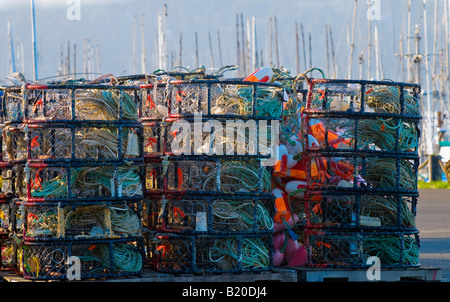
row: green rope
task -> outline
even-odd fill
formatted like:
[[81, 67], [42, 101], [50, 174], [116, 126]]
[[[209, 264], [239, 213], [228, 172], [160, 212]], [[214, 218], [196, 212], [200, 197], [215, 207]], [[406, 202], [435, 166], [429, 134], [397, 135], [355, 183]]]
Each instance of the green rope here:
[[268, 247], [261, 238], [242, 238], [241, 253], [240, 258], [238, 254], [238, 248], [239, 240], [235, 238], [230, 238], [223, 240], [216, 240], [213, 247], [210, 248], [209, 253], [209, 257], [211, 261], [217, 263], [221, 261], [229, 261], [233, 266], [237, 266], [239, 261], [242, 263], [242, 269], [265, 268], [270, 267], [270, 256]]

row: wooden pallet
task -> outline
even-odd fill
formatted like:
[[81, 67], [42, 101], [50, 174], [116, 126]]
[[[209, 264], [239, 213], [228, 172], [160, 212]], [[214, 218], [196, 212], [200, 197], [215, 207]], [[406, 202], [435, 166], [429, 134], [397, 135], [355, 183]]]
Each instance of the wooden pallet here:
[[[270, 271], [256, 272], [230, 273], [206, 274], [199, 275], [189, 274], [172, 274], [156, 272], [155, 270], [144, 268], [142, 274], [135, 276], [112, 278], [107, 278], [87, 280], [82, 281], [107, 282], [257, 282], [261, 281], [276, 282], [297, 282], [298, 279], [296, 270], [286, 269], [275, 269]], [[46, 280], [31, 280], [25, 279], [21, 276], [17, 275], [12, 272], [5, 271], [0, 273], [0, 279], [7, 282], [46, 282]], [[61, 281], [59, 280], [50, 280], [53, 281]]]
[[298, 279], [296, 270], [286, 269], [279, 270], [275, 269], [270, 271], [256, 272], [230, 273], [223, 273], [213, 274], [211, 273], [198, 275], [190, 274], [176, 274], [178, 275], [157, 272], [150, 269], [144, 269], [143, 273], [137, 277], [106, 279], [102, 281], [109, 282], [113, 282], [117, 281], [124, 282], [256, 282], [260, 281], [281, 282], [296, 282]]
[[369, 280], [367, 276], [367, 269], [344, 269], [322, 268], [289, 268], [296, 271], [298, 276], [298, 282], [323, 282], [332, 281], [355, 282], [384, 281], [388, 282], [405, 281], [441, 281], [441, 268], [425, 267], [419, 267], [415, 268], [381, 268], [380, 273], [380, 280]]
[[[262, 281], [271, 282], [327, 282], [332, 281], [355, 282], [368, 282], [367, 274], [367, 270], [363, 269], [346, 269], [314, 268], [283, 267], [264, 272], [227, 273], [194, 275], [195, 274], [172, 274], [156, 272], [157, 271], [145, 268], [141, 275], [137, 276], [84, 280], [82, 281], [97, 282], [187, 282], [191, 283], [198, 282], [258, 282]], [[380, 281], [394, 282], [397, 281], [441, 281], [441, 269], [430, 267], [419, 267], [417, 268], [385, 268], [380, 271]], [[17, 275], [10, 271], [0, 271], [0, 279], [7, 282], [49, 282], [44, 280], [29, 280]], [[53, 282], [58, 280], [48, 280]]]
[[14, 273], [14, 271], [4, 270], [6, 271], [0, 271], [0, 282], [56, 282], [60, 280], [32, 280], [23, 278], [22, 276]]

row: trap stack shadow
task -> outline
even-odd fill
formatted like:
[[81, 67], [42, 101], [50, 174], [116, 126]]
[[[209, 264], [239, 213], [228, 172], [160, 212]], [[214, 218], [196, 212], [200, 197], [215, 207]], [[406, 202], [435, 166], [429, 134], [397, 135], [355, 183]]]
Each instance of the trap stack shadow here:
[[415, 225], [416, 207], [418, 195], [417, 174], [419, 163], [418, 151], [420, 132], [420, 85], [385, 81], [309, 79], [305, 105], [302, 115], [302, 127], [304, 146], [301, 158], [306, 168], [306, 189], [291, 198], [291, 206], [302, 215], [297, 230], [308, 252], [308, 266], [315, 267], [357, 268], [369, 267], [372, 263], [366, 262], [370, 256], [378, 256], [382, 267], [419, 267], [419, 232]]
[[[143, 172], [142, 127], [138, 119], [136, 100], [139, 87], [67, 83], [55, 83], [38, 85], [26, 84], [20, 87], [6, 87], [2, 105], [3, 130], [3, 159], [13, 167], [14, 198], [10, 204], [11, 215], [14, 219], [14, 240], [21, 248], [15, 252], [19, 259], [16, 263], [16, 270], [27, 279], [66, 279], [72, 277], [67, 273], [72, 266], [82, 279], [137, 275], [141, 272], [144, 258], [143, 240], [141, 230], [141, 212], [143, 196], [142, 183]], [[67, 261], [75, 256], [78, 262]]]
[[[272, 154], [269, 146], [271, 131], [280, 120], [282, 107], [282, 86], [274, 84], [246, 82], [241, 80], [196, 78], [188, 80], [174, 79], [163, 82], [151, 81], [142, 85], [141, 108], [141, 120], [144, 126], [145, 194], [144, 224], [149, 232], [148, 241], [149, 265], [158, 271], [172, 273], [206, 273], [263, 271], [272, 269], [273, 197], [270, 193], [270, 167], [263, 164]], [[261, 148], [261, 136], [267, 142]]]

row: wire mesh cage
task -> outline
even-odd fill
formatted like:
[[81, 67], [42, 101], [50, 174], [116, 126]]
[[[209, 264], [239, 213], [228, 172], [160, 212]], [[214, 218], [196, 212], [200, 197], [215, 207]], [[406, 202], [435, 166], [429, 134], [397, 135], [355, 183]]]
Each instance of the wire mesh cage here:
[[[146, 201], [144, 203], [144, 227], [153, 232], [166, 232], [180, 235], [203, 234], [267, 234], [272, 232], [273, 198], [269, 193], [271, 187], [269, 166], [264, 161], [274, 156], [273, 142], [278, 139], [278, 128], [282, 110], [283, 94], [283, 87], [278, 84], [260, 83], [237, 80], [200, 79], [196, 78], [187, 80], [169, 79], [165, 81], [150, 80], [142, 86], [140, 119], [144, 126], [145, 182]], [[194, 260], [191, 255], [183, 255], [184, 268], [176, 269], [179, 264], [156, 265], [160, 269], [183, 273], [209, 270], [209, 264], [201, 264], [202, 268], [197, 270], [198, 258]], [[181, 239], [176, 241], [183, 245], [192, 238]], [[230, 267], [229, 271], [239, 271], [241, 268]], [[226, 271], [217, 267], [210, 271]], [[193, 245], [204, 244], [199, 241]]]
[[5, 139], [4, 148], [4, 158], [9, 162], [37, 161], [44, 162], [51, 162], [73, 160], [71, 161], [103, 160], [101, 161], [125, 160], [132, 160], [141, 157], [142, 153], [140, 144], [142, 131], [141, 125], [127, 126], [118, 126], [98, 125], [97, 127], [85, 126], [71, 126], [67, 124], [60, 125], [56, 124], [40, 123], [42, 124], [22, 124], [19, 126], [9, 126], [4, 129], [4, 135]]
[[92, 84], [74, 84], [60, 83], [58, 84], [39, 84], [37, 85], [27, 84], [21, 87], [14, 86], [6, 88], [3, 99], [3, 106], [4, 120], [7, 122], [44, 122], [49, 121], [53, 122], [86, 121], [94, 120], [111, 121], [124, 120], [137, 121], [139, 117], [138, 108], [138, 97], [139, 87], [129, 86], [96, 85]]
[[4, 126], [2, 132], [2, 155], [9, 168], [1, 170], [4, 187], [14, 194], [10, 204], [11, 231], [21, 246], [16, 262], [24, 277], [30, 279], [68, 279], [72, 263], [68, 262], [73, 255], [77, 257], [82, 278], [110, 277], [139, 274], [144, 260], [141, 226], [141, 219], [143, 192], [143, 149], [142, 145], [143, 127], [139, 120], [140, 91], [138, 86], [93, 84], [63, 82], [38, 85], [25, 84], [21, 87], [7, 87], [2, 104]]
[[304, 111], [304, 121], [303, 125], [305, 133], [305, 147], [314, 150], [352, 152], [376, 152], [386, 154], [392, 153], [399, 154], [406, 152], [417, 154], [418, 143], [420, 134], [419, 125], [421, 119], [420, 110], [420, 85], [385, 81], [364, 81], [312, 79], [308, 82], [309, 88]]
[[418, 156], [375, 156], [371, 155], [367, 156], [354, 156], [356, 155], [338, 156], [343, 154], [323, 155], [311, 152], [307, 154], [300, 160], [296, 166], [286, 173], [288, 176], [293, 175], [299, 179], [308, 180], [309, 189], [336, 190], [346, 189], [363, 190], [367, 192], [376, 191], [391, 191], [409, 193], [417, 193], [417, 172], [419, 164], [419, 160]]
[[310, 266], [349, 267], [364, 267], [369, 256], [383, 256], [382, 264], [386, 266], [418, 266], [418, 232], [415, 222], [418, 195], [417, 174], [419, 164], [418, 145], [420, 134], [420, 86], [415, 84], [381, 81], [310, 79], [303, 75], [308, 89], [292, 92], [283, 112], [278, 160], [273, 173], [276, 186], [284, 195], [278, 196], [285, 201], [287, 214], [293, 215], [292, 224], [285, 227], [297, 236], [299, 241], [308, 251]]
[[[418, 143], [420, 137], [419, 124], [421, 119], [420, 112], [420, 85], [385, 81], [372, 81], [308, 79], [309, 86], [306, 105], [302, 113], [304, 148], [297, 165], [289, 172], [308, 180], [307, 187], [316, 198], [324, 192], [328, 196], [334, 192], [351, 198], [349, 204], [353, 204], [358, 209], [363, 208], [362, 201], [367, 206], [368, 201], [372, 202], [372, 209], [375, 205], [381, 209], [397, 204], [394, 213], [399, 216], [397, 223], [402, 220], [402, 202], [410, 196], [418, 196], [417, 173], [419, 164]], [[381, 195], [399, 197], [383, 199], [384, 203], [373, 201]], [[335, 206], [340, 207], [342, 203], [338, 200]], [[332, 204], [326, 202], [327, 208]], [[415, 212], [415, 207], [410, 212]]]
[[402, 230], [407, 231], [416, 230], [417, 195], [413, 194], [406, 196], [402, 194], [395, 194], [389, 195], [369, 193], [365, 193], [355, 194], [355, 192], [344, 192], [335, 193], [329, 192], [324, 192], [320, 194], [305, 194], [304, 208], [298, 210], [300, 216], [304, 216], [304, 223], [307, 228], [324, 229], [330, 228], [343, 229], [347, 229], [352, 232], [357, 232], [363, 229], [367, 231], [385, 230], [398, 231]]
[[374, 113], [374, 117], [389, 115], [400, 117], [405, 117], [415, 119], [420, 118], [420, 85], [416, 84], [388, 81], [343, 80], [337, 79], [308, 79], [308, 99], [306, 109], [321, 110], [327, 110], [327, 112], [343, 112], [348, 111], [358, 113]]
[[117, 238], [141, 236], [141, 215], [140, 203], [129, 204], [121, 203], [81, 203], [71, 202], [70, 204], [52, 203], [32, 203], [22, 202], [21, 204], [24, 208], [24, 239], [28, 241], [38, 240], [40, 241], [59, 240]]
[[145, 107], [150, 108], [145, 118], [149, 118], [172, 117], [176, 118], [183, 117], [192, 117], [196, 114], [200, 113], [207, 117], [225, 117], [252, 118], [263, 117], [280, 118], [282, 109], [282, 86], [277, 84], [254, 82], [248, 82], [240, 80], [196, 79], [191, 80], [171, 80], [157, 85], [153, 84], [143, 85], [139, 86], [145, 91], [141, 99], [145, 100]]
[[144, 130], [143, 147], [145, 156], [150, 157], [162, 156], [166, 155], [173, 156], [248, 156], [271, 159], [275, 154], [275, 148], [279, 133], [279, 120], [263, 120], [219, 119], [205, 119], [199, 115], [199, 117], [178, 119], [166, 118], [160, 121], [143, 122]]
[[278, 139], [279, 130], [278, 132], [279, 121], [250, 119], [245, 120], [239, 119], [205, 119], [199, 115], [199, 117], [180, 119], [164, 119], [165, 125], [163, 141], [163, 148], [164, 152], [170, 155], [219, 155], [236, 156], [249, 155], [262, 158], [267, 157], [274, 153], [273, 146]]
[[27, 127], [27, 135], [29, 143], [28, 154], [28, 161], [38, 160], [43, 161], [65, 161], [70, 160], [75, 161], [100, 160], [102, 161], [125, 160], [135, 159], [141, 157], [140, 138], [142, 129], [139, 125], [131, 126], [121, 125], [117, 126], [99, 125], [95, 127], [89, 126], [68, 127], [66, 124], [58, 126], [54, 124], [34, 124]]
[[305, 144], [311, 149], [329, 151], [353, 152], [356, 151], [370, 153], [381, 153], [385, 154], [394, 153], [416, 153], [419, 143], [419, 122], [414, 120], [403, 120], [399, 118], [388, 117], [364, 118], [360, 117], [356, 118], [344, 113], [339, 117], [320, 116], [313, 118], [308, 118], [308, 132], [309, 136], [305, 136]]
[[305, 235], [308, 248], [309, 267], [322, 267], [359, 268], [370, 267], [373, 263], [367, 260], [373, 256], [379, 258], [381, 267], [417, 267], [420, 265], [419, 258], [419, 240], [417, 232], [385, 232], [359, 233], [316, 231], [312, 230]]
[[162, 234], [156, 234], [153, 244], [153, 264], [155, 269], [160, 272], [177, 273], [185, 273], [202, 274], [200, 273], [251, 272], [266, 271], [272, 268], [271, 254], [273, 249], [271, 236], [265, 235], [232, 235], [222, 236], [218, 235], [214, 236], [210, 235], [188, 235]]
[[417, 155], [418, 142], [420, 137], [419, 124], [421, 119], [419, 107], [420, 101], [420, 85], [384, 81], [380, 82], [369, 81], [320, 80], [312, 79], [309, 83], [308, 97], [303, 114], [303, 127], [306, 151], [321, 151], [329, 153], [335, 152], [349, 156], [376, 153], [385, 157], [405, 154]]
[[135, 276], [141, 273], [143, 265], [143, 247], [142, 238], [127, 238], [129, 239], [79, 240], [72, 241], [68, 240], [44, 242], [32, 241], [23, 241], [22, 254], [23, 277], [26, 279], [41, 280], [60, 279], [67, 279], [72, 280], [76, 278], [84, 279], [114, 277], [129, 276]]
[[220, 78], [220, 75], [207, 75], [204, 69], [197, 69], [199, 70], [189, 71], [182, 70], [169, 72], [161, 71], [157, 71], [151, 74], [146, 74], [130, 76], [127, 76], [116, 78], [119, 83], [124, 84], [131, 83], [131, 85], [138, 85], [141, 89], [139, 112], [140, 112], [140, 119], [144, 122], [152, 120], [160, 120], [168, 116], [168, 109], [166, 103], [167, 92], [166, 85], [167, 82], [173, 80], [178, 80], [189, 81], [201, 79], [205, 80], [210, 79], [215, 79]]
[[246, 193], [251, 192], [257, 194], [266, 193], [270, 191], [270, 176], [269, 167], [263, 166], [260, 159], [242, 157], [238, 158], [198, 156], [196, 157], [164, 157], [162, 160], [158, 159], [147, 159], [145, 165], [145, 177], [146, 181], [145, 188], [149, 193], [154, 192], [197, 192], [213, 194], [224, 193]]
[[26, 199], [30, 202], [55, 201], [86, 201], [90, 200], [94, 201], [129, 200], [140, 200], [143, 196], [143, 192], [141, 182], [141, 170], [139, 166], [133, 165], [118, 164], [114, 165], [99, 162], [91, 165], [87, 163], [77, 165], [73, 163], [52, 163], [46, 164], [34, 163], [30, 163], [26, 165], [27, 181], [27, 192]]
[[153, 231], [170, 233], [189, 234], [268, 234], [273, 232], [273, 197], [269, 194], [265, 194], [268, 196], [260, 196], [248, 195], [232, 196], [226, 194], [224, 195], [172, 195], [150, 196], [144, 202], [146, 209], [145, 208], [144, 226]]

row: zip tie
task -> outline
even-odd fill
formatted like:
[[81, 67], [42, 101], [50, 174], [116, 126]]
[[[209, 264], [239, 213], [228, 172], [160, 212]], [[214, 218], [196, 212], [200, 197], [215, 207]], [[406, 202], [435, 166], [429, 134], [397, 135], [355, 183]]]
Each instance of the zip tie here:
[[166, 206], [168, 201], [165, 197], [165, 195], [162, 195], [161, 203], [161, 207], [160, 211], [158, 215], [158, 219], [162, 219], [163, 215], [165, 211]]
[[163, 170], [162, 175], [165, 176], [167, 172], [169, 164], [170, 164], [170, 161], [168, 160], [169, 156], [167, 155], [165, 156], [164, 157], [164, 158], [162, 162]]
[[29, 162], [26, 162], [24, 169], [25, 174], [26, 178], [26, 180], [27, 184], [30, 179], [30, 175], [31, 169], [29, 166]]

